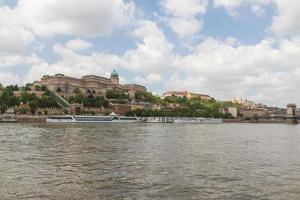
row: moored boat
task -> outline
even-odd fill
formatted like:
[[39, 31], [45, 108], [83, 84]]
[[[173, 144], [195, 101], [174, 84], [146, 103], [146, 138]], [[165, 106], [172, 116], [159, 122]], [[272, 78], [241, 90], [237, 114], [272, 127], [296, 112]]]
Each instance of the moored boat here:
[[218, 124], [223, 123], [223, 119], [215, 118], [177, 118], [172, 122], [177, 123], [188, 123], [205, 124]]
[[136, 117], [116, 116], [115, 115], [111, 116], [98, 116], [80, 115], [81, 116], [73, 115], [67, 115], [65, 116], [51, 116], [46, 119], [47, 123], [131, 123], [140, 122], [140, 120]]
[[147, 123], [173, 123], [173, 119], [169, 117], [147, 117], [146, 120]]

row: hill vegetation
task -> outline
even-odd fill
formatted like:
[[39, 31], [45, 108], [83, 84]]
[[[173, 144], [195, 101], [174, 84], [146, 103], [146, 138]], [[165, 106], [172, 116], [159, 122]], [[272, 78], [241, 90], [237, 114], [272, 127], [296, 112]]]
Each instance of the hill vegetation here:
[[[232, 102], [219, 102], [214, 99], [207, 101], [197, 98], [188, 99], [184, 97], [171, 96], [164, 99], [154, 95], [150, 92], [137, 92], [133, 99], [130, 95], [118, 90], [108, 90], [105, 96], [98, 96], [94, 90], [82, 91], [78, 88], [73, 91], [73, 95], [67, 98], [69, 103], [77, 103], [82, 104], [87, 107], [96, 107], [109, 108], [109, 100], [112, 99], [120, 104], [125, 103], [142, 103], [150, 105], [155, 105], [162, 109], [139, 109], [127, 112], [126, 115], [131, 116], [139, 116], [143, 117], [150, 116], [189, 117], [200, 117], [229, 118], [232, 116], [222, 114], [221, 109], [225, 106], [229, 106]], [[54, 107], [59, 107], [52, 93], [44, 86], [38, 86], [34, 87], [34, 91], [31, 91], [32, 86], [28, 84], [24, 87], [19, 87], [16, 85], [12, 85], [5, 87], [0, 86], [0, 110], [3, 114], [9, 107], [18, 107], [20, 113], [25, 113], [29, 111], [34, 115], [39, 108]], [[22, 108], [21, 103], [28, 105], [28, 110]]]

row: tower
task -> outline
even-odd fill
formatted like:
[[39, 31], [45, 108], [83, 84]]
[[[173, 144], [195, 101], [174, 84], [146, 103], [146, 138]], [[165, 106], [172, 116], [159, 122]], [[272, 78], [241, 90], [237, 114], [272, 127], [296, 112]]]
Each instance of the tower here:
[[286, 118], [288, 123], [295, 124], [299, 123], [298, 122], [296, 112], [296, 108], [297, 108], [296, 104], [288, 104], [287, 107], [287, 113]]
[[114, 71], [112, 72], [110, 78], [111, 82], [115, 84], [119, 84], [119, 76], [116, 70], [112, 70]]

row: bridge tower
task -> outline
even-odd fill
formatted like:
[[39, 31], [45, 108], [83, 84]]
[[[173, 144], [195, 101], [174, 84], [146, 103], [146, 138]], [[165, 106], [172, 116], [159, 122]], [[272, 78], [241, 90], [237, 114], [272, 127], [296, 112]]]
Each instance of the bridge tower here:
[[288, 104], [287, 107], [287, 113], [286, 118], [288, 123], [295, 124], [299, 123], [298, 122], [296, 112], [296, 108], [297, 108], [296, 104]]

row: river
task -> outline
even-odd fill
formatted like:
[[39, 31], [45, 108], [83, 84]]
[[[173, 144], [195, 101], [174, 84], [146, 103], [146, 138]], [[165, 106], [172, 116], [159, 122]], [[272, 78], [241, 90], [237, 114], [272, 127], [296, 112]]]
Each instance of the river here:
[[209, 125], [193, 124], [189, 125], [175, 124], [122, 124], [76, 125], [20, 124], [0, 124], [0, 199], [171, 199], [236, 199], [240, 200], [249, 199], [300, 199], [300, 126], [296, 125], [274, 124], [229, 124]]

